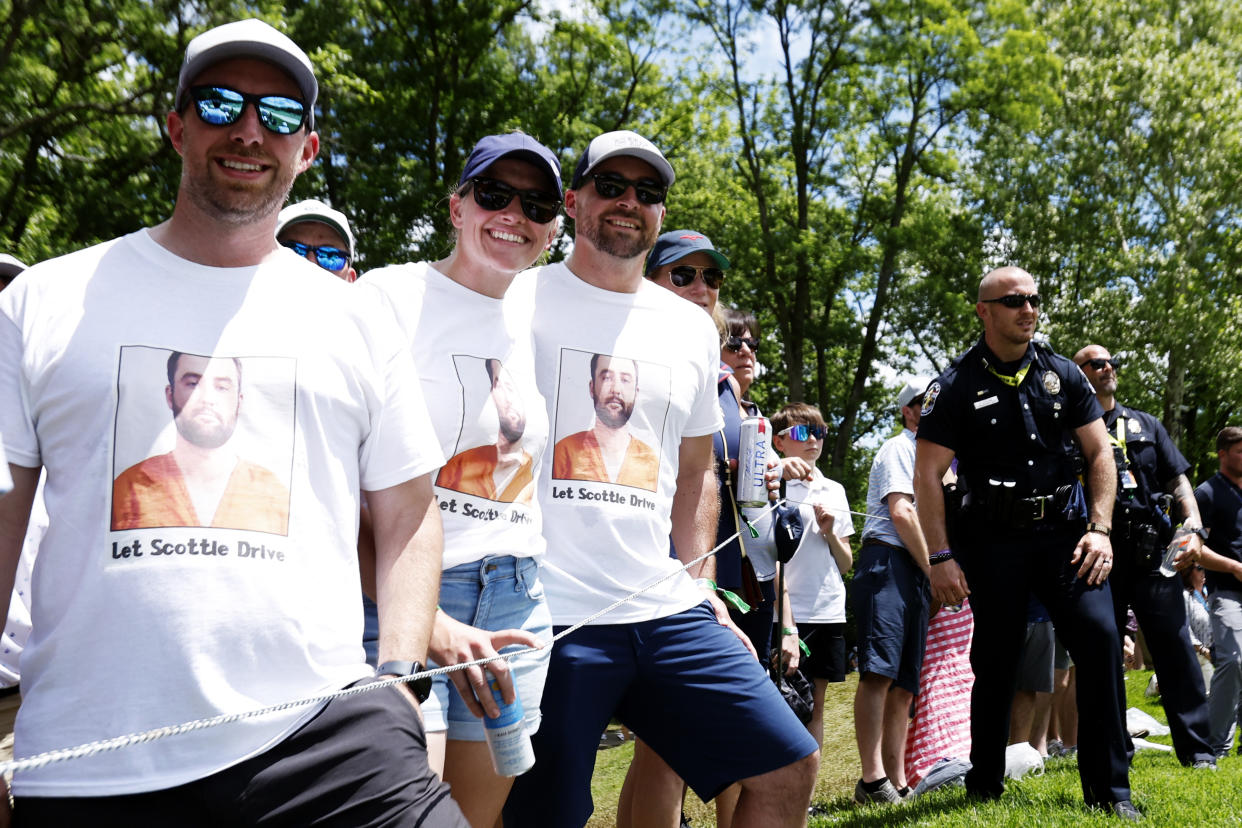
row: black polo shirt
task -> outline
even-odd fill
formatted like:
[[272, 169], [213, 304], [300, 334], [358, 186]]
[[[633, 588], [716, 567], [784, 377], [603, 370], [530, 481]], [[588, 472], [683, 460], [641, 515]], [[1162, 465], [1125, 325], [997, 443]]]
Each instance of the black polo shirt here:
[[980, 485], [989, 478], [1016, 483], [1016, 496], [1044, 495], [1075, 479], [1073, 431], [1103, 416], [1093, 390], [1079, 366], [1045, 347], [1029, 344], [1025, 355], [1017, 362], [1001, 363], [982, 338], [930, 385], [925, 395], [917, 437], [953, 450], [958, 460], [958, 473], [971, 485]]
[[[1222, 556], [1242, 561], [1242, 491], [1219, 472], [1195, 488], [1195, 495], [1204, 525], [1209, 531], [1207, 544], [1211, 550]], [[1226, 573], [1205, 570], [1206, 581], [1210, 591], [1224, 589], [1242, 592], [1242, 581]]]

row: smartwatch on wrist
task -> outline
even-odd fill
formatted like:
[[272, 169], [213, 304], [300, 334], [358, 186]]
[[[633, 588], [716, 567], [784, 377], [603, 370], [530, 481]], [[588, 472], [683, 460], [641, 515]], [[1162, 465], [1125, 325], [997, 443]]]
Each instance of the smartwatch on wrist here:
[[[394, 661], [383, 662], [376, 670], [376, 676], [394, 676], [403, 677], [417, 674], [426, 668], [418, 661]], [[419, 703], [425, 702], [431, 693], [432, 685], [432, 679], [429, 675], [411, 682], [406, 682], [414, 694]]]
[[1208, 530], [1204, 527], [1201, 526], [1196, 528], [1189, 530], [1194, 534], [1198, 535], [1205, 544], [1208, 539]]

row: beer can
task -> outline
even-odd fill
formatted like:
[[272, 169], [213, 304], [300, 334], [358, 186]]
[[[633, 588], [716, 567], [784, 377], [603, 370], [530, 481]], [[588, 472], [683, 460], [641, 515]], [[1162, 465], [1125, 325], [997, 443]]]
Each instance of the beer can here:
[[741, 422], [738, 455], [737, 484], [736, 499], [739, 506], [761, 507], [768, 505], [768, 492], [765, 477], [772, 450], [770, 421], [763, 417], [749, 417]]
[[526, 731], [523, 707], [515, 689], [515, 701], [511, 704], [506, 704], [497, 680], [488, 672], [488, 685], [501, 714], [496, 718], [484, 717], [485, 733], [494, 768], [497, 774], [504, 777], [515, 777], [527, 771], [534, 765], [535, 759], [530, 737]]

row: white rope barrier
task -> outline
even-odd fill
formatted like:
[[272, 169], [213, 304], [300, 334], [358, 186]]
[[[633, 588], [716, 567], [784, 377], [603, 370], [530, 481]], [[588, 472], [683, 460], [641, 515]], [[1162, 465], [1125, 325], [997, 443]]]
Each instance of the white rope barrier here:
[[[86, 743], [72, 747], [48, 751], [30, 757], [0, 762], [0, 776], [41, 768], [52, 764], [84, 758], [166, 738], [272, 714], [295, 708], [317, 704], [435, 676], [455, 672], [501, 660], [507, 660], [546, 648], [563, 638], [714, 555], [742, 533], [737, 532], [709, 551], [564, 630], [539, 647], [530, 647], [495, 656], [427, 670], [413, 675], [388, 678], [251, 710], [220, 715]], [[779, 500], [764, 508], [760, 515], [769, 513], [784, 502]]]
[[[702, 555], [622, 598], [557, 634], [548, 642], [538, 647], [529, 647], [500, 655], [427, 670], [413, 675], [388, 678], [251, 710], [220, 715], [49, 751], [25, 758], [0, 762], [0, 776], [42, 768], [52, 764], [84, 758], [166, 738], [281, 712], [291, 709], [330, 701], [439, 675], [455, 672], [501, 660], [508, 660], [543, 649], [609, 613], [714, 555], [742, 534], [741, 529]], [[769, 513], [783, 504], [802, 504], [810, 502], [780, 499], [763, 508], [757, 518]], [[883, 520], [887, 518], [849, 510], [833, 510]]]

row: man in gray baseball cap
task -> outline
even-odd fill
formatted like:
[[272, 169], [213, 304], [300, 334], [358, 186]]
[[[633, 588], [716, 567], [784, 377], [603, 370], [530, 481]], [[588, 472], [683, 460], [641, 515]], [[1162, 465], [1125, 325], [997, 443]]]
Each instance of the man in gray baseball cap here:
[[[443, 462], [408, 350], [397, 327], [342, 280], [319, 278], [315, 265], [278, 249], [277, 216], [295, 178], [312, 164], [319, 148], [312, 117], [318, 87], [308, 57], [289, 38], [257, 19], [212, 28], [189, 42], [166, 130], [183, 166], [172, 217], [154, 227], [31, 267], [0, 296], [0, 425], [15, 487], [0, 505], [0, 595], [8, 597], [39, 471], [46, 466], [49, 528], [40, 549], [41, 591], [32, 608], [34, 635], [22, 659], [23, 703], [15, 727], [18, 758], [184, 722], [212, 720], [220, 724], [16, 774], [14, 807], [22, 825], [467, 825], [444, 784], [430, 771], [417, 701], [423, 685], [404, 683], [322, 701], [326, 693], [375, 681], [376, 673], [363, 661], [357, 540], [361, 492], [365, 494], [374, 531], [381, 634], [379, 675], [421, 674], [435, 611], [441, 554], [439, 518], [430, 478]], [[115, 523], [115, 479], [128, 465], [189, 435], [211, 450], [193, 464], [157, 463], [132, 482], [149, 497], [141, 524]], [[254, 496], [256, 478], [234, 452], [219, 449], [235, 430], [281, 484]], [[171, 436], [152, 424], [171, 408], [177, 427]]]
[[[674, 170], [657, 147], [632, 131], [598, 135], [583, 154], [564, 199], [565, 213], [575, 221], [574, 249], [567, 259], [522, 275], [534, 298], [533, 334], [538, 385], [555, 427], [556, 450], [537, 483], [547, 549], [541, 577], [556, 626], [590, 622], [553, 649], [541, 708], [546, 712], [532, 742], [537, 763], [516, 780], [505, 807], [504, 822], [509, 828], [582, 826], [592, 813], [590, 782], [601, 725], [616, 715], [706, 801], [741, 782], [734, 828], [803, 826], [818, 767], [818, 746], [789, 709], [715, 592], [715, 559], [705, 555], [714, 544], [719, 506], [712, 437], [723, 425], [718, 392], [719, 335], [707, 314], [644, 277], [644, 263], [660, 231]], [[683, 788], [676, 780], [673, 789], [635, 793], [632, 825], [656, 825], [676, 814]], [[594, 421], [632, 424], [634, 429], [593, 430], [579, 441], [568, 389], [591, 391]], [[626, 479], [620, 469], [649, 456], [650, 476]], [[636, 590], [642, 594], [605, 614], [605, 608]], [[670, 537], [679, 562], [669, 558]], [[699, 240], [680, 239], [683, 249]]]
[[189, 103], [195, 82], [203, 71], [213, 65], [232, 58], [258, 58], [281, 68], [297, 84], [306, 115], [305, 124], [307, 131], [314, 129], [314, 107], [317, 101], [318, 85], [309, 56], [288, 37], [261, 20], [251, 18], [222, 25], [207, 31], [192, 40], [187, 49], [179, 75], [175, 104], [175, 110], [180, 111]]

